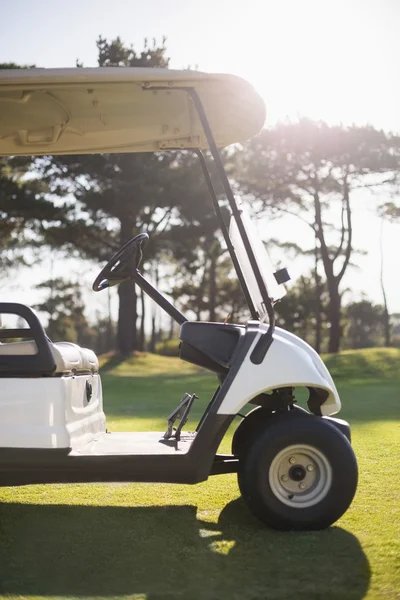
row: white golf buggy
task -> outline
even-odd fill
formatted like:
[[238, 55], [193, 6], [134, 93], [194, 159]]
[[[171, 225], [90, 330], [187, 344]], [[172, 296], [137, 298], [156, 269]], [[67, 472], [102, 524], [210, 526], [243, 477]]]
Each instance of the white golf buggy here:
[[[148, 234], [144, 231], [123, 246], [98, 275], [92, 287], [96, 292], [130, 278], [180, 324], [180, 358], [210, 370], [218, 376], [218, 386], [194, 432], [188, 433], [182, 430], [196, 396], [185, 393], [177, 408], [168, 416], [165, 433], [107, 432], [97, 356], [91, 351], [66, 342], [52, 343], [31, 308], [20, 304], [0, 302], [0, 314], [15, 314], [27, 321], [29, 329], [0, 328], [0, 468], [0, 486], [61, 482], [169, 482], [195, 484], [213, 475], [237, 472], [241, 494], [252, 512], [263, 521], [278, 529], [323, 529], [337, 520], [348, 509], [357, 487], [357, 464], [350, 442], [350, 428], [346, 422], [332, 417], [342, 406], [334, 382], [320, 357], [309, 345], [291, 333], [275, 327], [274, 304], [284, 296], [283, 283], [289, 278], [285, 268], [274, 273], [264, 246], [231, 189], [218, 149], [258, 134], [263, 125], [266, 111], [262, 100], [247, 82], [230, 75], [211, 75], [199, 72], [128, 68], [4, 70], [0, 74], [0, 155], [39, 155], [170, 151], [185, 149], [197, 152], [222, 232], [252, 317], [246, 325], [190, 321], [138, 271]], [[230, 424], [239, 417], [240, 421], [234, 434], [231, 455], [218, 454], [218, 448]], [[209, 150], [226, 199], [217, 198], [214, 181], [201, 150]], [[308, 389], [308, 411], [295, 405], [297, 389]], [[221, 202], [230, 208], [230, 223], [226, 222]], [[7, 343], [10, 338], [23, 341]]]

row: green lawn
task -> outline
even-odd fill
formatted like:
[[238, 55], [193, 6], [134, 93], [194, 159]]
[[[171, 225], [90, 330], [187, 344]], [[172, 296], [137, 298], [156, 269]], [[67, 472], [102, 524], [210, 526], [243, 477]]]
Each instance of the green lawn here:
[[[200, 600], [329, 599], [400, 598], [400, 350], [367, 350], [326, 358], [342, 393], [343, 409], [340, 415], [352, 423], [354, 447], [359, 461], [360, 479], [357, 495], [350, 509], [335, 526], [326, 531], [307, 533], [283, 533], [270, 530], [255, 520], [240, 500], [235, 475], [218, 476], [196, 486], [141, 484], [61, 485], [0, 488], [0, 595], [10, 598], [57, 597], [125, 598], [157, 600]], [[140, 356], [118, 366], [112, 359], [103, 361], [104, 391], [109, 430], [164, 429], [166, 416], [185, 390], [201, 396], [193, 416], [199, 417], [215, 386], [214, 378], [173, 358]], [[223, 448], [229, 452], [229, 439], [225, 439]]]

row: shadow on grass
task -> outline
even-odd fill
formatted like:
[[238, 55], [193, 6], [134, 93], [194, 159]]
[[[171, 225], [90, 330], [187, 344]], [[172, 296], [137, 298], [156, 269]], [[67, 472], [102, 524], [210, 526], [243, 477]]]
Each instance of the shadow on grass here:
[[267, 529], [254, 520], [240, 500], [234, 500], [221, 512], [218, 525], [197, 520], [195, 506], [138, 507], [91, 507], [87, 506], [0, 504], [0, 593], [8, 595], [57, 596], [95, 596], [142, 595], [149, 600], [169, 600], [187, 597], [194, 600], [235, 600], [341, 598], [362, 599], [368, 589], [370, 574], [368, 561], [355, 537], [337, 526], [321, 532], [297, 533], [283, 533]]
[[111, 370], [117, 367], [127, 359], [124, 356], [114, 353], [109, 356], [107, 358], [103, 364], [101, 366], [101, 372], [106, 372]]

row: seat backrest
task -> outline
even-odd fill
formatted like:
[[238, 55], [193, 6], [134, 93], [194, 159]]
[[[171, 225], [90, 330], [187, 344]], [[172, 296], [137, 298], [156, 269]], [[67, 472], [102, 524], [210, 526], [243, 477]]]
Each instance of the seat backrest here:
[[[31, 338], [33, 342], [28, 342], [30, 351], [26, 352], [11, 353], [6, 351], [8, 344], [5, 344], [0, 355], [0, 377], [20, 377], [25, 376], [34, 377], [46, 375], [51, 375], [56, 370], [56, 363], [53, 356], [48, 339], [41, 324], [36, 315], [30, 307], [17, 303], [8, 303], [4, 302], [0, 304], [0, 314], [10, 314], [21, 317], [28, 323], [28, 329], [0, 329], [0, 340], [12, 338]], [[22, 346], [26, 343], [22, 341]]]

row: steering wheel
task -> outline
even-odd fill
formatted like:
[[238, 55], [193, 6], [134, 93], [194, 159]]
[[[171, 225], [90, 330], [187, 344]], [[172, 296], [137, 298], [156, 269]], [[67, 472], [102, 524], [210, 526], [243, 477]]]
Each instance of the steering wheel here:
[[148, 233], [141, 233], [134, 237], [119, 249], [100, 272], [93, 284], [92, 289], [96, 292], [118, 284], [127, 279], [138, 269], [142, 259], [142, 250], [149, 238]]

